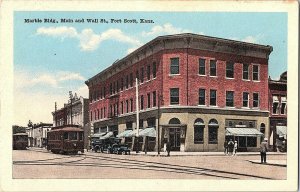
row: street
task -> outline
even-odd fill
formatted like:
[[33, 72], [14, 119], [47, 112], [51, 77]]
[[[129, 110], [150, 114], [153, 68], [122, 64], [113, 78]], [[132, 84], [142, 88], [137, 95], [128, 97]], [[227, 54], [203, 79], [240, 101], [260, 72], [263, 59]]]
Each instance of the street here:
[[[259, 152], [255, 155], [227, 156], [223, 155], [213, 156], [207, 155], [203, 156], [199, 155], [195, 156], [176, 156], [166, 157], [163, 152], [161, 156], [139, 155], [122, 155], [88, 152], [83, 154], [73, 155], [66, 155], [54, 154], [44, 149], [38, 148], [30, 148], [27, 150], [13, 150], [13, 178], [31, 179], [42, 178], [93, 178], [116, 179], [208, 179], [241, 179], [245, 180], [262, 179], [287, 179], [286, 167], [251, 163], [249, 160], [260, 160]], [[286, 154], [277, 154], [275, 155], [268, 155], [267, 159], [271, 161], [274, 160], [286, 160]]]

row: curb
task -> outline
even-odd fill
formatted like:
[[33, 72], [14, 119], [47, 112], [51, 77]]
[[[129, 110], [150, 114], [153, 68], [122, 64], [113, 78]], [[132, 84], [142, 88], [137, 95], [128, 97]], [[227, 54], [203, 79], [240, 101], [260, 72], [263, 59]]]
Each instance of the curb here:
[[268, 165], [273, 166], [287, 167], [287, 165], [286, 164], [282, 164], [270, 163], [264, 163], [266, 164], [258, 162], [256, 162], [251, 160], [247, 160], [250, 162], [254, 164]]

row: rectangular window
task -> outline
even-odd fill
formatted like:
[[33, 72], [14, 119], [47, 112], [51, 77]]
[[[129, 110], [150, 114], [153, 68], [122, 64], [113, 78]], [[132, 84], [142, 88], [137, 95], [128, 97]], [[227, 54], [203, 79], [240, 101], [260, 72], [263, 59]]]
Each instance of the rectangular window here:
[[199, 89], [199, 105], [205, 105], [205, 89]]
[[226, 91], [226, 106], [229, 107], [233, 107], [234, 105], [234, 92], [232, 91]]
[[248, 80], [249, 78], [249, 64], [243, 64], [243, 78], [244, 80]]
[[210, 106], [216, 106], [216, 97], [217, 95], [216, 90], [210, 90]]
[[122, 91], [124, 87], [124, 80], [125, 79], [121, 78], [121, 85], [120, 90]]
[[144, 68], [142, 66], [141, 71], [140, 78], [140, 82], [143, 83], [144, 79]]
[[103, 91], [103, 96], [105, 99], [106, 95], [106, 88], [104, 86]]
[[253, 65], [253, 80], [255, 81], [259, 81], [259, 65]]
[[247, 147], [257, 147], [257, 137], [248, 137], [246, 138], [247, 142]]
[[104, 107], [104, 118], [106, 118], [106, 107]]
[[127, 90], [129, 86], [129, 76], [127, 74], [126, 79], [126, 81], [125, 84]]
[[153, 92], [153, 98], [152, 96], [153, 100], [153, 107], [157, 106], [156, 105], [156, 91]]
[[214, 144], [218, 143], [218, 128], [216, 127], [209, 127], [209, 143], [213, 143]]
[[122, 100], [121, 105], [121, 114], [125, 113], [124, 112], [124, 106], [122, 105], [124, 105]]
[[110, 117], [112, 117], [113, 113], [113, 109], [111, 104], [110, 106]]
[[196, 144], [203, 143], [204, 139], [204, 126], [195, 126], [194, 129], [194, 143]]
[[129, 103], [127, 99], [126, 101], [126, 113], [130, 112], [129, 111]]
[[98, 119], [100, 119], [100, 111], [101, 110], [97, 109], [97, 115], [98, 113], [97, 118]]
[[205, 75], [205, 61], [207, 60], [200, 58], [199, 61], [199, 75]]
[[286, 97], [281, 97], [281, 114], [286, 114]]
[[144, 108], [144, 97], [145, 96], [141, 95], [141, 101], [140, 102], [141, 106], [140, 107], [142, 111]]
[[94, 120], [97, 120], [97, 113], [95, 109], [94, 114]]
[[249, 93], [245, 92], [243, 92], [243, 107], [249, 107]]
[[101, 108], [101, 120], [103, 117], [103, 108]]
[[131, 97], [130, 102], [130, 112], [133, 112], [133, 99]]
[[170, 70], [170, 74], [179, 74], [179, 58], [171, 58]]
[[156, 74], [157, 72], [156, 67], [156, 63], [154, 61], [152, 69], [153, 78], [156, 78]]
[[210, 76], [217, 76], [216, 73], [217, 69], [216, 68], [216, 60], [210, 60]]
[[119, 81], [117, 81], [116, 84], [116, 91], [119, 92]]
[[113, 85], [113, 93], [116, 93], [116, 82], [114, 82]]
[[92, 117], [92, 111], [90, 111], [90, 120], [92, 121], [93, 120]]
[[110, 95], [112, 95], [113, 90], [112, 83], [110, 83]]
[[151, 72], [150, 69], [150, 65], [148, 65], [147, 68], [147, 80], [150, 80], [150, 76]]
[[226, 62], [226, 77], [229, 78], [234, 78], [234, 63], [230, 62]]
[[134, 74], [130, 73], [130, 87], [133, 87], [133, 75]]
[[150, 108], [151, 106], [151, 100], [150, 93], [148, 93], [147, 96], [147, 108]]
[[253, 93], [253, 107], [255, 108], [259, 107], [259, 94], [257, 93]]
[[175, 105], [179, 104], [179, 88], [171, 88], [170, 91], [170, 103], [171, 105]]

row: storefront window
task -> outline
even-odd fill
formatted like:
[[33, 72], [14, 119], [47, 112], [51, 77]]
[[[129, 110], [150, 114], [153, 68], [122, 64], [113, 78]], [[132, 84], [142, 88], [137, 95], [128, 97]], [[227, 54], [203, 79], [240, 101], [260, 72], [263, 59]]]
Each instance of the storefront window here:
[[218, 143], [218, 131], [219, 125], [217, 120], [215, 119], [211, 119], [209, 122], [208, 126], [209, 130], [209, 143]]
[[202, 119], [199, 118], [195, 120], [194, 127], [194, 142], [195, 144], [199, 143], [203, 143], [204, 137], [204, 131], [205, 125]]
[[256, 147], [257, 145], [257, 137], [247, 137], [247, 147]]

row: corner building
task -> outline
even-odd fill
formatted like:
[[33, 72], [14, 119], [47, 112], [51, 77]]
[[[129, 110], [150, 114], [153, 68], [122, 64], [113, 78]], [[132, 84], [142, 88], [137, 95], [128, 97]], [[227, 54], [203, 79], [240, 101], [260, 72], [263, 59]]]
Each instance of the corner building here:
[[[147, 43], [122, 59], [117, 61], [103, 71], [86, 81], [90, 96], [90, 119], [95, 133], [111, 131], [116, 135], [125, 135], [122, 141], [129, 144], [133, 150], [138, 146], [143, 151], [147, 145], [147, 151], [162, 149], [169, 140], [174, 151], [224, 151], [223, 145], [225, 140], [230, 139], [238, 140], [239, 151], [252, 151], [258, 149], [262, 137], [269, 137], [269, 129], [261, 129], [261, 127], [269, 127], [268, 96], [268, 59], [273, 47], [193, 34], [177, 34], [179, 35], [160, 36]], [[155, 131], [155, 137], [142, 137], [136, 138], [131, 134], [124, 134], [136, 130], [136, 94], [135, 79], [138, 79], [139, 103], [139, 125], [140, 129], [152, 127]], [[263, 134], [259, 130], [264, 130]]]

